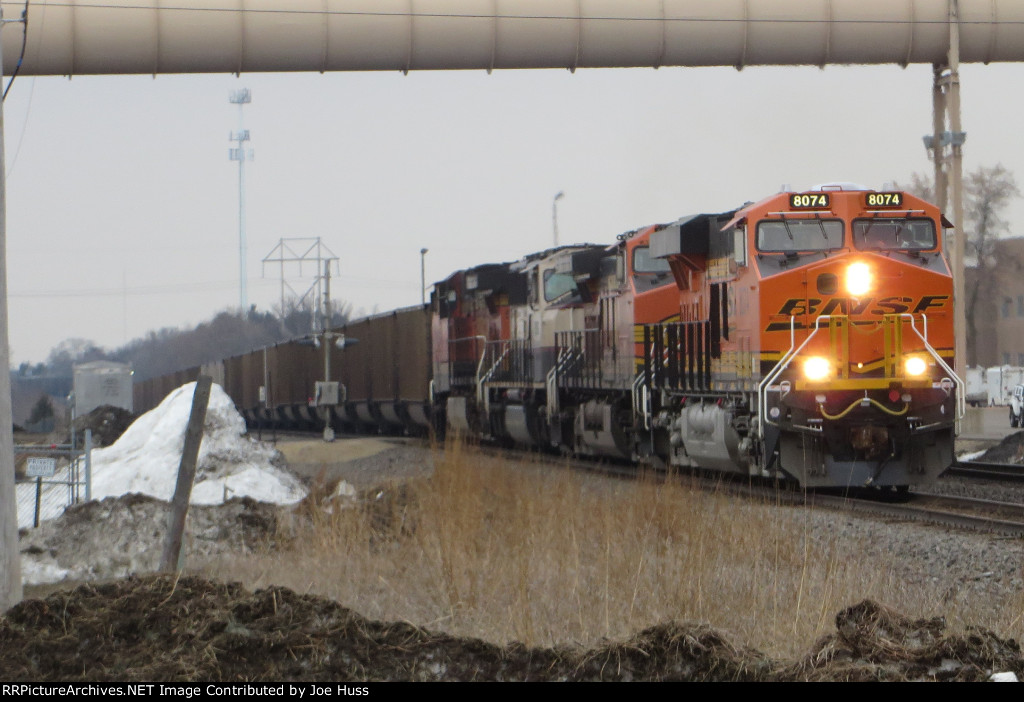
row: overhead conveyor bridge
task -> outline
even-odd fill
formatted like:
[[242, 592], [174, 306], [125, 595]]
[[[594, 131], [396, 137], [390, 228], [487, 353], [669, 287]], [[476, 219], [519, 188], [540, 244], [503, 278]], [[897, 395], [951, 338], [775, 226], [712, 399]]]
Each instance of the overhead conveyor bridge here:
[[[945, 63], [950, 42], [948, 0], [32, 0], [28, 5], [28, 33], [21, 75], [48, 75], [273, 72], [280, 71], [411, 71], [415, 70], [711, 66]], [[1024, 4], [1018, 0], [959, 0], [960, 62], [1024, 61]], [[21, 25], [9, 22], [3, 32], [3, 68], [10, 74], [21, 52]], [[5, 20], [18, 20], [27, 5], [23, 2], [0, 2]]]

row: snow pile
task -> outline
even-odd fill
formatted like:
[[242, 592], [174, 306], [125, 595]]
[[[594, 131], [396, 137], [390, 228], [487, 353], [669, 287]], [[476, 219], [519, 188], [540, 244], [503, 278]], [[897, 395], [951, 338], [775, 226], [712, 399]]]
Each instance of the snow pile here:
[[[133, 572], [148, 572], [157, 569], [170, 508], [194, 394], [195, 382], [174, 390], [158, 407], [137, 419], [111, 447], [92, 451], [92, 501], [64, 510], [65, 501], [43, 502], [40, 528], [30, 530], [21, 537], [23, 583], [55, 582], [67, 578], [85, 579], [121, 577]], [[213, 385], [206, 415], [191, 503], [185, 548], [191, 557], [201, 557], [223, 547], [242, 554], [273, 537], [276, 526], [275, 508], [265, 503], [290, 504], [305, 498], [306, 492], [297, 479], [278, 467], [283, 459], [273, 447], [251, 440], [245, 433], [244, 421], [221, 386]], [[27, 482], [19, 485], [19, 527], [31, 526], [35, 485]], [[66, 498], [66, 489], [58, 485], [54, 496]], [[22, 504], [22, 491], [29, 504]]]
[[[211, 391], [191, 500], [192, 504], [219, 504], [232, 497], [250, 497], [259, 501], [290, 505], [305, 497], [305, 491], [297, 480], [276, 466], [280, 461], [277, 450], [246, 437], [244, 420], [236, 411], [232, 401], [219, 385], [213, 384]], [[97, 500], [129, 493], [141, 493], [165, 500], [171, 500], [175, 488], [186, 428], [191, 409], [195, 383], [188, 383], [171, 392], [158, 407], [137, 419], [111, 447], [92, 451], [92, 497]]]
[[[249, 497], [257, 501], [280, 504], [292, 504], [302, 499], [306, 492], [297, 479], [278, 467], [284, 461], [273, 447], [251, 440], [245, 433], [244, 421], [221, 386], [212, 385], [191, 499], [192, 504], [215, 505], [234, 497]], [[137, 492], [168, 502], [173, 496], [195, 385], [190, 383], [175, 390], [156, 408], [138, 418], [112, 446], [92, 451], [92, 496], [95, 501]], [[68, 503], [70, 475], [66, 465], [44, 484], [39, 507], [41, 522], [62, 516]], [[18, 527], [25, 528], [33, 525], [37, 497], [35, 482], [17, 483]], [[78, 494], [84, 496], [84, 487]]]

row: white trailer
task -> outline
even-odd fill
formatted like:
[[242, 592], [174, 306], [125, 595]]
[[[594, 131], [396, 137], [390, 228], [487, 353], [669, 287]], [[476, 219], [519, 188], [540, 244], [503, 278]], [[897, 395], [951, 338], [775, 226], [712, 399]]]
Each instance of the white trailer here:
[[1014, 387], [1019, 384], [1024, 384], [1024, 367], [1005, 366], [988, 368], [986, 372], [986, 384], [988, 392], [988, 405], [993, 406], [1006, 406], [1010, 404]]
[[979, 367], [971, 367], [967, 369], [966, 378], [966, 402], [973, 407], [986, 406], [989, 404], [989, 398], [986, 379], [986, 369]]

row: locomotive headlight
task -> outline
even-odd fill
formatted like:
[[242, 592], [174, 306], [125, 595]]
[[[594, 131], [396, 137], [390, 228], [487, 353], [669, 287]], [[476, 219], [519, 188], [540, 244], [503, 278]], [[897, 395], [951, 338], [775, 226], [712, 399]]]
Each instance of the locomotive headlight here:
[[913, 377], [917, 377], [923, 375], [927, 369], [927, 363], [923, 358], [916, 356], [907, 358], [904, 362], [904, 368], [908, 376]]
[[820, 381], [826, 379], [831, 374], [832, 370], [831, 364], [825, 357], [808, 357], [804, 362], [803, 367], [803, 372], [806, 379], [812, 381]]
[[846, 286], [848, 293], [852, 296], [857, 297], [865, 294], [871, 289], [872, 279], [871, 268], [865, 263], [862, 262], [853, 263], [847, 268], [846, 277]]

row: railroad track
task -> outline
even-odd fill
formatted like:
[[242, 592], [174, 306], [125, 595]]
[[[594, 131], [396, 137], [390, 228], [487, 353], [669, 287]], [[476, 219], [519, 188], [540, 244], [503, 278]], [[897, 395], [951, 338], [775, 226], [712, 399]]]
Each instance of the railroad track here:
[[808, 492], [783, 490], [772, 487], [747, 485], [729, 487], [732, 492], [772, 504], [830, 509], [897, 522], [910, 522], [956, 529], [993, 533], [1016, 538], [1024, 538], [1024, 505], [963, 497], [955, 497], [925, 493], [909, 493], [902, 497], [906, 501], [896, 502], [868, 491], [852, 495], [813, 491]]
[[[807, 506], [831, 509], [903, 522], [910, 522], [957, 529], [993, 533], [1016, 538], [1024, 538], [1024, 504], [918, 492], [902, 494], [881, 493], [865, 489], [853, 494], [839, 494], [835, 491], [809, 491], [741, 481], [724, 482], [721, 475], [713, 474], [703, 480], [705, 488], [761, 501], [773, 505]], [[562, 462], [574, 468], [623, 477], [637, 476], [635, 468], [610, 464], [581, 461]]]
[[[900, 502], [894, 502], [892, 494], [863, 490], [853, 494], [839, 494], [834, 491], [807, 491], [754, 482], [723, 480], [722, 474], [709, 474], [705, 477], [699, 472], [685, 472], [686, 477], [708, 490], [721, 491], [773, 505], [807, 506], [831, 509], [902, 522], [912, 522], [965, 530], [989, 532], [1017, 538], [1024, 538], [1024, 504], [916, 492], [899, 496]], [[634, 479], [642, 473], [634, 465], [605, 461], [597, 461], [553, 455], [531, 454], [533, 461], [560, 467], [607, 475], [611, 477]], [[971, 477], [1005, 480], [1024, 480], [1021, 467], [1003, 464], [981, 464], [966, 462], [957, 464], [949, 470]], [[482, 452], [489, 455], [509, 457], [508, 450], [492, 446], [479, 446]], [[307, 432], [280, 431], [277, 438], [311, 436]], [[659, 473], [661, 480], [673, 479], [669, 473]], [[523, 457], [522, 452], [514, 452], [519, 459]]]
[[[719, 474], [710, 474], [704, 479], [697, 474], [698, 479], [707, 490], [723, 491], [774, 505], [808, 506], [832, 509], [903, 522], [912, 522], [957, 529], [993, 533], [1016, 538], [1024, 538], [1024, 504], [918, 492], [901, 494], [881, 493], [865, 489], [855, 494], [839, 494], [834, 491], [806, 491], [753, 482], [727, 481]], [[638, 474], [635, 466], [552, 457], [552, 461], [573, 469], [597, 472], [616, 477], [635, 478]], [[1014, 466], [991, 464], [1008, 470]], [[661, 473], [663, 479], [671, 479], [667, 474]]]
[[1024, 466], [1014, 464], [994, 463], [986, 463], [971, 461], [957, 461], [942, 475], [949, 475], [981, 480], [996, 480], [1016, 482], [1024, 482]]

